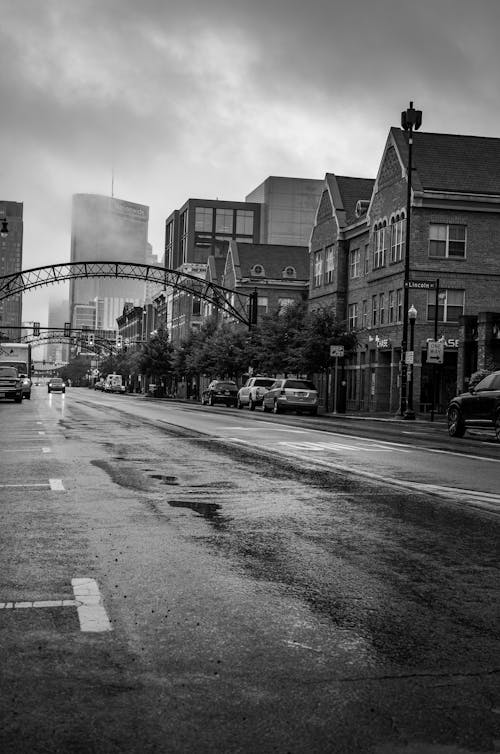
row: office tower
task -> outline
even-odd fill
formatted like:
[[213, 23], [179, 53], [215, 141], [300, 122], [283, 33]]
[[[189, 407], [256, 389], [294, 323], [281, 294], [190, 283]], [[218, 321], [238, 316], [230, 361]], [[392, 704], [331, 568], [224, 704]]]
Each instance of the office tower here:
[[[146, 263], [149, 208], [143, 205], [110, 197], [90, 194], [75, 194], [73, 198], [71, 244], [71, 262], [89, 261]], [[96, 306], [95, 302], [99, 300], [101, 312], [106, 313], [101, 326], [105, 329], [116, 329], [115, 317], [121, 313], [125, 301], [144, 301], [144, 281], [122, 278], [91, 277], [70, 281], [70, 310], [72, 326], [76, 327], [75, 316], [75, 307], [88, 306]]]
[[[0, 277], [22, 271], [23, 232], [23, 203], [11, 201], [0, 201], [0, 223], [7, 222], [8, 232], [0, 237]], [[22, 315], [22, 294], [18, 293], [0, 302], [0, 334], [5, 340], [19, 341]]]

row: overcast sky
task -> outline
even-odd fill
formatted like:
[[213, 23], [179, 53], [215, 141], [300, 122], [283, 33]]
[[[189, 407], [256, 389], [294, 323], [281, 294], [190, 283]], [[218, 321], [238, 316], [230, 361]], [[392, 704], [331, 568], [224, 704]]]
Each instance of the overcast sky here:
[[[500, 136], [499, 99], [500, 43], [500, 0], [167, 0], [0, 0], [1, 199], [24, 202], [24, 269], [70, 260], [71, 197], [75, 192], [110, 195], [114, 165], [114, 196], [150, 206], [149, 239], [159, 257], [163, 254], [165, 218], [189, 197], [241, 200], [269, 175], [321, 178], [327, 173], [374, 178], [390, 126], [399, 126], [401, 112], [411, 99], [423, 113], [423, 131]], [[46, 321], [47, 299], [63, 297], [61, 285], [25, 293], [22, 319]]]

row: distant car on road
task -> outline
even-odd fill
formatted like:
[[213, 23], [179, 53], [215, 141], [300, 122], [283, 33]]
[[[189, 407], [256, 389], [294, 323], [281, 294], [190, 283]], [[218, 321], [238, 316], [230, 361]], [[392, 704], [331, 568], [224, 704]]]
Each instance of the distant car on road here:
[[201, 398], [202, 405], [208, 405], [212, 406], [218, 403], [236, 407], [237, 401], [238, 387], [234, 381], [224, 380], [213, 380], [206, 389], [202, 391]]
[[308, 413], [312, 415], [317, 415], [319, 402], [317, 389], [313, 383], [307, 380], [291, 379], [279, 379], [274, 382], [270, 388], [265, 394], [263, 400], [263, 410], [266, 412], [283, 413], [289, 411], [295, 411], [298, 413]]
[[65, 384], [62, 378], [54, 377], [48, 381], [47, 385], [48, 393], [54, 392], [58, 392], [65, 393]]
[[463, 437], [467, 429], [476, 428], [489, 428], [494, 430], [497, 439], [500, 443], [500, 371], [495, 371], [486, 376], [467, 392], [454, 397], [448, 405], [447, 412], [448, 432], [451, 437]]
[[20, 377], [16, 368], [12, 366], [0, 366], [0, 398], [13, 398], [16, 403], [21, 403], [23, 398], [22, 389], [22, 378]]
[[243, 387], [242, 386], [238, 392], [237, 399], [237, 408], [241, 409], [246, 405], [251, 411], [255, 410], [256, 406], [262, 406], [264, 395], [274, 383], [276, 379], [260, 376], [256, 376], [248, 379]]

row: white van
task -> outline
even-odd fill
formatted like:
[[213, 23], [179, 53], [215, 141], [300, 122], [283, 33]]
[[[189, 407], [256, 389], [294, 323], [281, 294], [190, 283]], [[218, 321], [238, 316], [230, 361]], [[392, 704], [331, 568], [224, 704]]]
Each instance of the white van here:
[[107, 375], [104, 385], [104, 392], [121, 393], [125, 393], [125, 386], [123, 383], [122, 375], [115, 373]]

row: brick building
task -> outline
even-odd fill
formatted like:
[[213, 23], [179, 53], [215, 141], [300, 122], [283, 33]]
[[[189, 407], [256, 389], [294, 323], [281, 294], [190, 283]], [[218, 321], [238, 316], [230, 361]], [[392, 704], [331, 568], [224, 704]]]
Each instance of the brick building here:
[[[413, 395], [416, 412], [430, 410], [432, 405], [443, 411], [450, 397], [461, 390], [474, 369], [500, 367], [500, 171], [500, 139], [419, 132], [414, 134], [411, 189], [410, 262], [408, 304], [417, 310], [414, 331]], [[348, 329], [359, 332], [359, 348], [344, 358], [342, 384], [348, 410], [399, 411], [401, 383], [400, 375], [404, 288], [404, 263], [407, 222], [406, 213], [408, 146], [405, 132], [391, 127], [375, 181], [327, 175], [310, 244], [311, 269], [310, 292], [311, 306], [332, 306]], [[444, 344], [444, 363], [434, 368], [427, 361], [427, 342], [435, 336], [436, 282], [439, 286], [437, 336]]]

